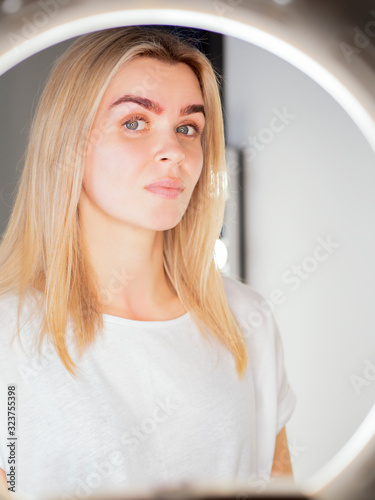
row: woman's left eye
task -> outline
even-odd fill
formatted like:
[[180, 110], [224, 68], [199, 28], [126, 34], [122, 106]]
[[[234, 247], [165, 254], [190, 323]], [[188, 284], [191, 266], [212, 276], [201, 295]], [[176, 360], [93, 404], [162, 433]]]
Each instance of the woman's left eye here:
[[[191, 125], [185, 124], [187, 125], [182, 125], [177, 128], [177, 131], [183, 134], [183, 135], [192, 136], [198, 135], [200, 131], [199, 132], [199, 128], [195, 125]], [[189, 134], [189, 130], [187, 129], [191, 129], [191, 131]]]

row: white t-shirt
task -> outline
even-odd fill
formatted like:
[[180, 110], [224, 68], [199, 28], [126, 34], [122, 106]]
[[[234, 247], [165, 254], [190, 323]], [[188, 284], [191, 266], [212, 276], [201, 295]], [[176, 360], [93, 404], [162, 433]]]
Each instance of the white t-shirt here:
[[[21, 331], [24, 350], [16, 336], [17, 295], [0, 299], [0, 466], [9, 474], [11, 458], [15, 456], [16, 491], [24, 500], [56, 496], [62, 500], [85, 498], [89, 495], [193, 483], [195, 486], [222, 482], [251, 481], [261, 477], [269, 480], [277, 435], [292, 415], [297, 400], [288, 383], [280, 335], [272, 315], [257, 315], [257, 327], [253, 326], [254, 313], [264, 298], [250, 287], [228, 276], [223, 276], [228, 303], [243, 328], [249, 351], [249, 362], [244, 378], [239, 381], [233, 356], [224, 346], [217, 347], [214, 340], [206, 342], [188, 313], [176, 319], [164, 321], [136, 321], [104, 314], [104, 330], [82, 356], [76, 380], [68, 373], [51, 345], [43, 344], [42, 357], [38, 357], [33, 342], [36, 330], [35, 320], [27, 322]], [[8, 386], [16, 386], [16, 440], [8, 438], [7, 418]], [[71, 346], [71, 330], [69, 321], [68, 338]], [[71, 349], [72, 359], [79, 360]]]

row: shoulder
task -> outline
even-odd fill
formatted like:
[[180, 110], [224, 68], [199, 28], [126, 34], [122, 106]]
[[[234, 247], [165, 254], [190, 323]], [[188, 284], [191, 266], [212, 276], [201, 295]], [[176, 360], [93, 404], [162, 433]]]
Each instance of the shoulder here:
[[0, 316], [1, 320], [0, 323], [0, 327], [2, 330], [9, 327], [9, 323], [12, 323], [12, 318], [16, 316], [18, 308], [19, 298], [17, 294], [11, 294], [13, 295], [0, 296]]
[[14, 295], [0, 296], [0, 386], [2, 386], [7, 378], [9, 379], [9, 374], [13, 373], [14, 367], [17, 363], [18, 360], [15, 354], [18, 351], [13, 349], [14, 344], [14, 340], [17, 334], [17, 321], [18, 303], [19, 301], [18, 296]]
[[257, 291], [251, 286], [228, 274], [222, 274], [223, 281], [227, 300], [230, 307], [238, 314], [243, 315], [248, 313], [253, 310], [261, 310], [267, 303], [266, 299]]
[[238, 300], [236, 301], [255, 302], [263, 301], [265, 300], [263, 296], [248, 284], [242, 282], [239, 278], [232, 276], [228, 274], [222, 274], [223, 281], [224, 285], [227, 295], [228, 300]]
[[[0, 343], [2, 350], [9, 346], [9, 342], [13, 340], [17, 335], [18, 310], [20, 298], [18, 294], [9, 294], [7, 295], [0, 296]], [[33, 318], [33, 314], [36, 310], [35, 304], [30, 296], [27, 294], [24, 299], [20, 313], [20, 320], [19, 324], [21, 333], [25, 327], [28, 329], [28, 321]]]
[[265, 297], [251, 286], [228, 274], [222, 274], [223, 281], [227, 300], [229, 306], [239, 323], [245, 334], [245, 337], [252, 337], [255, 332], [257, 337], [272, 340], [275, 334], [276, 327], [274, 318], [271, 307]]

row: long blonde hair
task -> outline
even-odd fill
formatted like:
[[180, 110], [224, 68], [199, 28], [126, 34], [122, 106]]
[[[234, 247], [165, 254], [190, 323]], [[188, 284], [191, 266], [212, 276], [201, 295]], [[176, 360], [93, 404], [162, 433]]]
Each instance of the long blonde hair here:
[[98, 286], [94, 271], [91, 267], [80, 229], [78, 208], [85, 162], [85, 154], [94, 119], [103, 95], [114, 75], [127, 63], [137, 57], [149, 57], [173, 64], [183, 62], [193, 69], [200, 83], [206, 114], [206, 125], [202, 137], [203, 169], [184, 215], [176, 226], [164, 232], [164, 248], [163, 261], [167, 278], [204, 337], [211, 334], [216, 343], [221, 342], [233, 353], [239, 378], [243, 376], [248, 360], [245, 338], [239, 324], [227, 302], [222, 276], [214, 260], [214, 246], [222, 228], [227, 185], [223, 123], [219, 92], [220, 80], [206, 56], [190, 44], [163, 30], [133, 26], [104, 30], [82, 36], [56, 61], [40, 99], [31, 127], [24, 168], [19, 181], [17, 194], [13, 209], [0, 245], [0, 297], [14, 293], [19, 294], [17, 330], [19, 335], [19, 319], [25, 295], [29, 291], [36, 299], [36, 290], [42, 292], [39, 304], [44, 313], [39, 336], [39, 349], [45, 336], [52, 341], [66, 369], [74, 376], [77, 365], [70, 356], [66, 340], [67, 318], [71, 317], [75, 344], [80, 356], [94, 340], [103, 323]]

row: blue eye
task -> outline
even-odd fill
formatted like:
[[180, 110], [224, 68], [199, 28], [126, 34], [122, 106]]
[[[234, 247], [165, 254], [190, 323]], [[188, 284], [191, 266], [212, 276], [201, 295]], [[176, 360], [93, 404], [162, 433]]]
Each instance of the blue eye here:
[[[130, 122], [126, 122], [125, 125], [128, 129], [134, 130], [138, 128], [138, 125], [137, 125], [138, 121], [136, 120], [134, 120]], [[135, 124], [136, 126], [134, 126]]]
[[[177, 131], [183, 133], [183, 135], [191, 136], [195, 136], [200, 134], [200, 130], [198, 126], [193, 124], [185, 124], [187, 125], [182, 125], [177, 128]], [[180, 131], [184, 130], [188, 130], [186, 129], [191, 128], [193, 129], [193, 133], [186, 133]]]
[[134, 116], [130, 116], [127, 120], [122, 123], [122, 126], [128, 131], [133, 132], [131, 131], [138, 132], [142, 131], [146, 128], [146, 124], [149, 124], [149, 120], [148, 122], [143, 116], [136, 115], [132, 115]]
[[[185, 129], [185, 131], [188, 127], [187, 125], [184, 125], [180, 126], [176, 129], [180, 132], [181, 132], [181, 130]], [[188, 135], [187, 133], [186, 135]]]
[[136, 117], [132, 117], [128, 120], [123, 123], [123, 127], [124, 125], [128, 130], [133, 131], [143, 130], [144, 127], [140, 127], [139, 124], [142, 123], [145, 125], [146, 121], [141, 117], [134, 116]]

